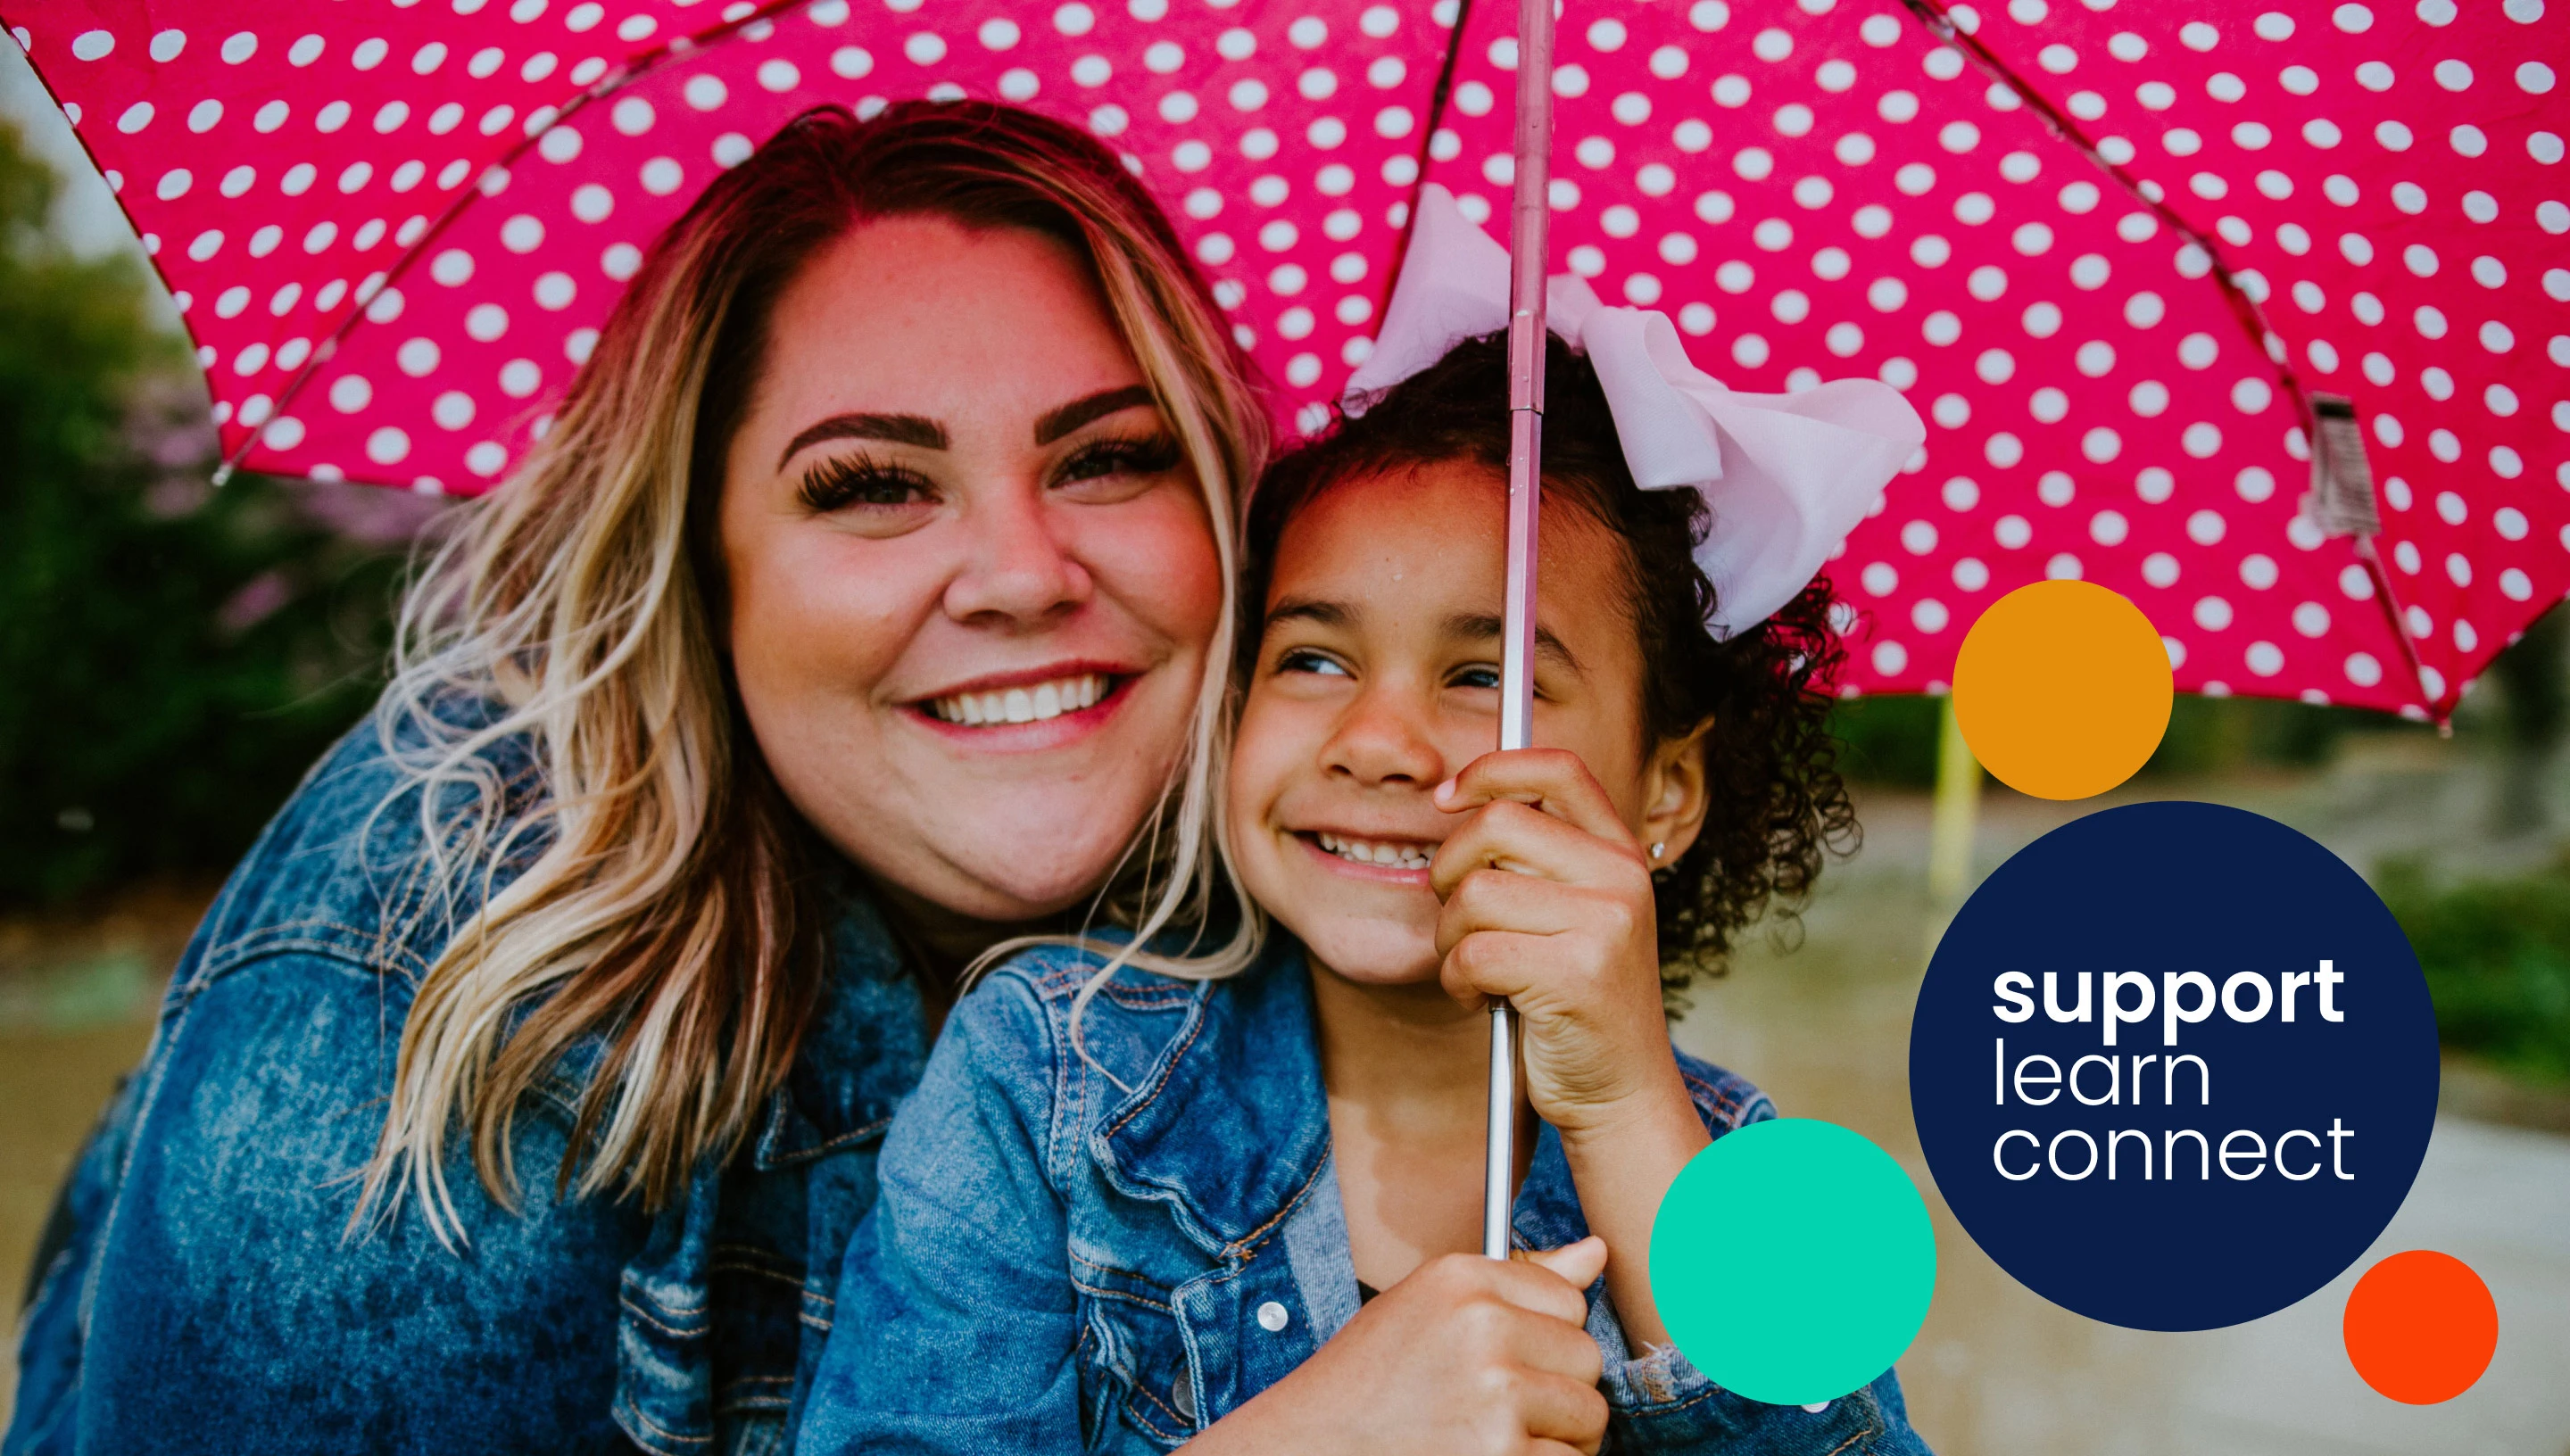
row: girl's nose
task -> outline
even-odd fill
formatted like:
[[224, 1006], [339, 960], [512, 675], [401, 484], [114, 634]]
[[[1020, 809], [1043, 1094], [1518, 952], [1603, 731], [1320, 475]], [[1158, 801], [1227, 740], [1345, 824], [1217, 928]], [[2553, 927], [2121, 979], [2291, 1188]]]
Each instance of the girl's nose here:
[[969, 539], [964, 566], [949, 582], [942, 605], [958, 621], [1032, 626], [1077, 607], [1090, 597], [1094, 584], [1086, 567], [1067, 549], [1038, 485], [990, 494], [965, 521]]
[[1350, 707], [1321, 751], [1321, 767], [1333, 777], [1345, 777], [1367, 786], [1407, 786], [1425, 790], [1447, 777], [1445, 756], [1437, 747], [1423, 708], [1414, 695], [1391, 684], [1369, 686]]

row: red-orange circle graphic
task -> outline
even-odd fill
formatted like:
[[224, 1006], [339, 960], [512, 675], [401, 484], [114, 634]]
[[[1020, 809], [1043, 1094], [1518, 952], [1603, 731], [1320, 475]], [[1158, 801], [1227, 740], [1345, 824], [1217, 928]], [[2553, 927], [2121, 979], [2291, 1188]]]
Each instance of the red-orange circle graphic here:
[[2434, 1251], [2416, 1250], [2392, 1255], [2378, 1262], [2361, 1276], [2349, 1297], [2343, 1324], [2345, 1343], [2355, 1369], [2373, 1390], [2395, 1401], [2422, 1405], [2442, 1402], [2463, 1393], [2479, 1379], [2493, 1356], [2498, 1335], [2498, 1317], [2493, 1297], [2480, 1277], [2463, 1262]]

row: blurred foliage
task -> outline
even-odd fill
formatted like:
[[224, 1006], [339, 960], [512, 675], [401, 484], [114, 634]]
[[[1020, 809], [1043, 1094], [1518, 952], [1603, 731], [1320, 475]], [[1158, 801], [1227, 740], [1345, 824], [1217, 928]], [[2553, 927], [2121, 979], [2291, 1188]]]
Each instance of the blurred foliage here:
[[2168, 732], [2142, 773], [2148, 775], [2184, 776], [2227, 772], [2257, 766], [2308, 767], [2326, 762], [2342, 738], [2353, 732], [2429, 731], [2382, 714], [2354, 709], [2315, 706], [2295, 701], [2244, 697], [2210, 698], [2181, 693], [2174, 701]]
[[2401, 924], [2424, 968], [2443, 1045], [2480, 1055], [2505, 1069], [2550, 1081], [2570, 1081], [2570, 858], [2525, 878], [2470, 882], [2442, 889], [2433, 888], [2419, 861], [2394, 861], [2376, 870], [2375, 886]]
[[1940, 699], [1922, 695], [1885, 695], [1842, 699], [1831, 712], [1831, 730], [1844, 744], [1839, 768], [1846, 777], [1857, 782], [1923, 788], [1932, 786], [1935, 778], [1940, 717]]
[[148, 323], [149, 282], [127, 258], [83, 259], [64, 251], [45, 228], [56, 180], [0, 123], [0, 907], [61, 903], [92, 891], [155, 874], [220, 872], [242, 851], [320, 751], [367, 707], [376, 688], [399, 554], [331, 530], [296, 487], [244, 477], [217, 491], [208, 485], [215, 445], [185, 344]]
[[[2343, 737], [2352, 732], [2431, 731], [2380, 714], [2270, 699], [2201, 697], [2182, 693], [2174, 701], [2168, 732], [2141, 776], [2188, 776], [2237, 771], [2260, 766], [2309, 766], [2325, 762]], [[1859, 781], [1926, 789], [1934, 782], [1939, 719], [1936, 697], [1903, 695], [1844, 699], [1833, 712], [1833, 730], [1846, 745], [1842, 771]]]
[[2501, 689], [2502, 723], [2510, 744], [2542, 755], [2558, 743], [2565, 726], [2570, 726], [2570, 616], [2556, 604], [2526, 628], [2519, 638], [2494, 660], [2490, 673]]

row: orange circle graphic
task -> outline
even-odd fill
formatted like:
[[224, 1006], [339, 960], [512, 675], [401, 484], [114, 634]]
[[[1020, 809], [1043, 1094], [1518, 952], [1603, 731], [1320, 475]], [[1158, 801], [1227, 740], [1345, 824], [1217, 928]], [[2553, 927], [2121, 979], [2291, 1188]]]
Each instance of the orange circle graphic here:
[[2047, 580], [2017, 588], [1990, 605], [1971, 627], [1959, 649], [1951, 691], [1956, 720], [1967, 746], [1995, 778], [2020, 792], [2045, 799], [2072, 800], [2101, 794], [2124, 782], [2150, 758], [2167, 730], [2173, 698], [2172, 672], [2165, 645], [2148, 618], [2126, 596], [2082, 580]]
[[2498, 1315], [2488, 1287], [2466, 1264], [2442, 1253], [2420, 1250], [2390, 1255], [2365, 1272], [2350, 1294], [2343, 1321], [2344, 1341], [2355, 1369], [2371, 1388], [2394, 1401], [2421, 1405], [2442, 1402], [2463, 1393], [2479, 1379], [2493, 1356], [2498, 1335]]

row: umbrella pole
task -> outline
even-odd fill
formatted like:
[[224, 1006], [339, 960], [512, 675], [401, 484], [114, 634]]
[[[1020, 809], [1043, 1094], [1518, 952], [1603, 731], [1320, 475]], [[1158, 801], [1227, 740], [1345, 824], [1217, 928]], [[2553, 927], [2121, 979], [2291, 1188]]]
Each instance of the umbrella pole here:
[[[1530, 747], [1531, 682], [1544, 365], [1552, 41], [1554, 0], [1519, 0], [1517, 77], [1511, 216], [1511, 308], [1508, 334], [1510, 443], [1499, 746], [1502, 751]], [[1514, 1010], [1503, 1001], [1492, 1005], [1484, 1250], [1491, 1259], [1508, 1258], [1510, 1218], [1515, 1189], [1517, 1028]]]

